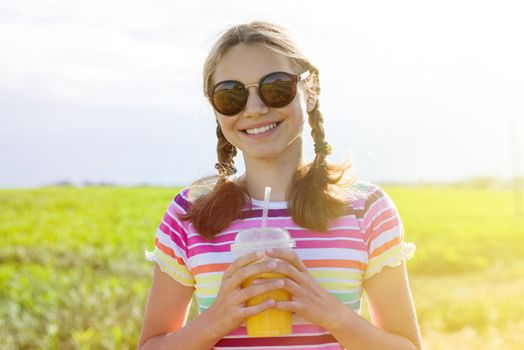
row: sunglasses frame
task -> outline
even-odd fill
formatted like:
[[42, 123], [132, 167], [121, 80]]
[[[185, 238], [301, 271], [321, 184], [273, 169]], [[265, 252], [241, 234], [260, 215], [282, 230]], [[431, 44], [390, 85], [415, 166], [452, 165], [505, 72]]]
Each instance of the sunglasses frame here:
[[[290, 104], [294, 99], [296, 95], [296, 87], [298, 83], [308, 78], [311, 74], [309, 70], [308, 70], [298, 75], [282, 71], [278, 71], [269, 73], [265, 75], [260, 79], [258, 83], [244, 84], [242, 82], [235, 80], [227, 80], [221, 81], [215, 84], [206, 91], [205, 95], [209, 100], [215, 111], [225, 116], [233, 116], [238, 114], [244, 110], [248, 100], [249, 96], [249, 87], [257, 87], [257, 93], [262, 102], [269, 108], [281, 108], [286, 106]], [[293, 83], [293, 96], [287, 104], [282, 106], [277, 107], [273, 107], [269, 105], [261, 93], [261, 89], [263, 81], [269, 77], [276, 74], [283, 74], [289, 77]], [[213, 100], [213, 96], [216, 88], [220, 85], [226, 83], [237, 83], [241, 85], [247, 93], [247, 97], [238, 112], [227, 114], [221, 113], [217, 108]]]

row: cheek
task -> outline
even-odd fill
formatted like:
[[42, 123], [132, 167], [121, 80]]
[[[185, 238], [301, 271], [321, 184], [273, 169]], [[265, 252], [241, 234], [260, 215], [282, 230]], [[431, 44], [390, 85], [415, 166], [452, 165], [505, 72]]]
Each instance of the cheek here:
[[238, 147], [236, 142], [235, 141], [234, 132], [236, 129], [235, 125], [235, 121], [229, 119], [235, 119], [233, 118], [229, 118], [225, 119], [220, 117], [217, 119], [223, 134], [227, 141], [236, 147]]
[[308, 109], [307, 102], [307, 95], [301, 88], [297, 93], [295, 100], [297, 107], [301, 113], [303, 113], [307, 115], [307, 107]]
[[298, 122], [303, 123], [308, 118], [306, 102], [304, 101], [302, 96], [300, 96], [300, 99], [298, 99], [291, 105], [292, 107], [290, 111], [294, 117]]
[[229, 119], [222, 117], [217, 117], [217, 121], [224, 134], [228, 133], [233, 127], [234, 123]]

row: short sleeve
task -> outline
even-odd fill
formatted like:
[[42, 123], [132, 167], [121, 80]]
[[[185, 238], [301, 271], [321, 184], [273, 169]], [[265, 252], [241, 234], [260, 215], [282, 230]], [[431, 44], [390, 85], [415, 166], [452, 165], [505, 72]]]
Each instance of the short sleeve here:
[[195, 286], [195, 281], [190, 269], [188, 254], [188, 231], [184, 222], [178, 216], [186, 213], [187, 205], [187, 201], [182, 194], [178, 194], [169, 205], [163, 216], [154, 236], [154, 251], [145, 251], [146, 260], [157, 263], [162, 271], [166, 273], [180, 283], [186, 286]]
[[404, 241], [404, 228], [398, 211], [392, 199], [380, 188], [374, 186], [374, 191], [366, 200], [364, 219], [364, 224], [366, 235], [366, 240], [368, 251], [368, 264], [364, 275], [364, 279], [368, 279], [375, 274], [381, 272], [383, 268], [387, 266], [394, 267], [400, 265], [403, 259], [409, 260], [414, 254], [416, 247], [413, 243], [408, 243]]

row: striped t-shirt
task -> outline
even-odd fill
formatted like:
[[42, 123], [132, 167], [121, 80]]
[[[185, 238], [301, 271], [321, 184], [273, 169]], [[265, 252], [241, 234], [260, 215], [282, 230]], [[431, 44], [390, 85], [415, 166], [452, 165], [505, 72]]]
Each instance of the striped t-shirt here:
[[[287, 208], [287, 202], [270, 202], [267, 226], [287, 229], [296, 243], [295, 250], [311, 274], [322, 287], [355, 312], [360, 313], [363, 281], [382, 270], [386, 266], [397, 266], [403, 259], [412, 257], [415, 249], [414, 244], [404, 242], [403, 226], [396, 207], [390, 198], [381, 188], [368, 182], [358, 181], [348, 193], [347, 210], [345, 215], [331, 221], [328, 232], [318, 232], [303, 228], [294, 223]], [[261, 226], [262, 202], [252, 198], [252, 211], [246, 203], [244, 209], [246, 218], [234, 220], [230, 225], [211, 240], [203, 239], [189, 221], [181, 221], [177, 215], [186, 213], [189, 207], [188, 187], [174, 197], [168, 207], [156, 232], [153, 252], [147, 252], [147, 259], [158, 263], [160, 269], [182, 284], [193, 288], [200, 313], [212, 305], [218, 293], [220, 283], [224, 271], [235, 258], [229, 250], [239, 230]], [[260, 350], [293, 349], [311, 349], [334, 350], [343, 348], [329, 332], [293, 313], [292, 334], [275, 337], [249, 337], [246, 333], [245, 323], [219, 341], [213, 349], [255, 349]]]

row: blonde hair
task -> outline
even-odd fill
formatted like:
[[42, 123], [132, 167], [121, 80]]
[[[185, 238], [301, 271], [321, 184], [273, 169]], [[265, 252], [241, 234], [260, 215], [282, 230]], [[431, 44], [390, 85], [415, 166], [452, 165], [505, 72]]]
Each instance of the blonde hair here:
[[[356, 179], [351, 177], [342, 182], [344, 172], [352, 166], [349, 161], [339, 164], [329, 164], [325, 158], [332, 150], [325, 140], [324, 122], [317, 99], [315, 107], [309, 114], [308, 121], [311, 127], [311, 134], [315, 144], [315, 159], [310, 163], [298, 168], [287, 191], [287, 197], [290, 214], [297, 225], [317, 231], [327, 231], [329, 220], [345, 214], [347, 210], [347, 204], [341, 189], [350, 186]], [[213, 182], [213, 187], [209, 192], [194, 199], [188, 212], [183, 218], [191, 221], [199, 233], [205, 237], [212, 237], [224, 229], [234, 220], [242, 217], [242, 205], [249, 202], [250, 196], [245, 187], [229, 178], [236, 172], [234, 165], [237, 149], [225, 138], [217, 120], [217, 166], [218, 176], [201, 179], [193, 184], [193, 188], [201, 188], [203, 183]], [[204, 94], [213, 84], [213, 74], [220, 60], [229, 49], [241, 43], [266, 47], [289, 59], [298, 72], [310, 71], [311, 75], [307, 86], [317, 97], [320, 93], [319, 76], [318, 69], [304, 56], [288, 31], [282, 27], [272, 23], [261, 21], [257, 21], [235, 26], [225, 31], [212, 48], [204, 64], [203, 77]]]

